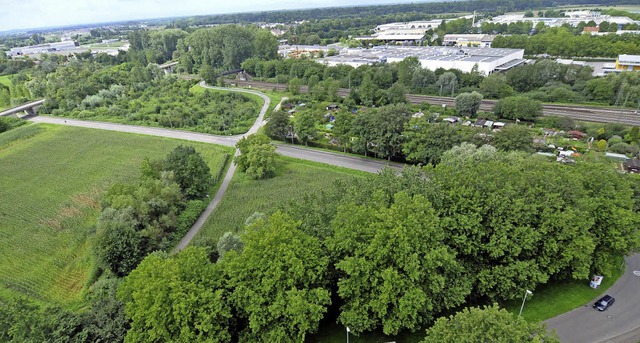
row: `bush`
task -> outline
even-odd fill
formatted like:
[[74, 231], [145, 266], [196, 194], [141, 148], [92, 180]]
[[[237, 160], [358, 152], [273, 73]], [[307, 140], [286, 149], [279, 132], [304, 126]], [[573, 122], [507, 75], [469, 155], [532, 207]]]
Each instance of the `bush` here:
[[192, 200], [187, 203], [186, 208], [182, 211], [178, 217], [176, 230], [173, 234], [174, 238], [178, 239], [186, 234], [191, 227], [197, 220], [208, 205], [208, 203], [204, 201], [200, 200]]

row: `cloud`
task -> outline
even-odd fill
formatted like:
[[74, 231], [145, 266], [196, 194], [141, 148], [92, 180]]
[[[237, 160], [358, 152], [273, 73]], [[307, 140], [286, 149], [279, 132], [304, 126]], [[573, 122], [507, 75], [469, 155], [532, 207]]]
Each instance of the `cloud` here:
[[[0, 31], [19, 29], [107, 22], [124, 20], [212, 14], [272, 10], [292, 9], [337, 6], [344, 6], [346, 2], [337, 0], [252, 0], [226, 1], [188, 0], [175, 1], [171, 0], [5, 0], [0, 13]], [[399, 0], [358, 0], [350, 1], [348, 5], [393, 3]]]

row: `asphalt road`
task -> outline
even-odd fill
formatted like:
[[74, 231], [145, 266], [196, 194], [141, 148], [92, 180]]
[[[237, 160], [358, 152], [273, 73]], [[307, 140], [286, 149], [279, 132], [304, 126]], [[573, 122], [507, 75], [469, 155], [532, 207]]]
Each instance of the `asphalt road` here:
[[600, 296], [584, 306], [548, 320], [546, 322], [549, 329], [555, 329], [563, 343], [638, 343], [640, 339], [640, 276], [635, 275], [633, 271], [640, 271], [640, 254], [636, 254], [627, 258], [626, 272], [606, 293], [614, 297], [616, 301], [610, 308], [603, 312], [593, 309], [592, 305]]
[[[220, 136], [169, 129], [128, 125], [123, 124], [109, 123], [61, 118], [61, 117], [35, 116], [27, 119], [37, 123], [46, 123], [107, 130], [164, 137], [229, 146], [235, 146], [236, 142], [243, 136]], [[330, 152], [312, 149], [296, 146], [292, 146], [277, 144], [277, 148], [276, 152], [282, 155], [331, 165], [373, 173], [377, 173], [388, 164], [384, 161], [369, 159], [361, 157]], [[401, 168], [401, 164], [395, 163], [390, 163], [391, 166]]]

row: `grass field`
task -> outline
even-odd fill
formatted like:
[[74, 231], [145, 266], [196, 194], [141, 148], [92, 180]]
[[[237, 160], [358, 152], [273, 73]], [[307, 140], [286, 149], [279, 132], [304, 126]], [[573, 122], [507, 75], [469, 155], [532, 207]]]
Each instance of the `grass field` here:
[[243, 229], [245, 220], [255, 212], [268, 213], [292, 200], [301, 199], [305, 193], [329, 188], [337, 179], [346, 179], [368, 175], [367, 173], [311, 162], [280, 156], [278, 155], [276, 177], [264, 180], [253, 180], [244, 173], [237, 171], [223, 200], [194, 240], [194, 244], [201, 245], [211, 244], [215, 245], [220, 237], [227, 231], [238, 232]]
[[[526, 301], [522, 314], [525, 319], [533, 322], [546, 320], [584, 305], [606, 292], [620, 277], [624, 272], [624, 268], [618, 268], [606, 273], [600, 288], [594, 289], [589, 286], [589, 280], [558, 282], [540, 286], [534, 291], [534, 295]], [[507, 310], [517, 315], [522, 304], [522, 296], [521, 298], [508, 303], [504, 306]], [[622, 266], [622, 258], [620, 258], [620, 266]], [[524, 289], [522, 293], [524, 297]]]
[[[35, 300], [75, 308], [82, 305], [82, 292], [87, 282], [94, 263], [90, 244], [93, 227], [100, 210], [99, 197], [113, 182], [134, 180], [138, 174], [138, 167], [143, 158], [163, 158], [176, 146], [181, 144], [194, 146], [205, 157], [214, 175], [225, 166], [225, 154], [232, 151], [228, 148], [163, 138], [96, 130], [49, 125], [28, 125], [0, 135], [0, 225], [0, 297], [25, 295]], [[40, 126], [40, 132], [32, 132]]]

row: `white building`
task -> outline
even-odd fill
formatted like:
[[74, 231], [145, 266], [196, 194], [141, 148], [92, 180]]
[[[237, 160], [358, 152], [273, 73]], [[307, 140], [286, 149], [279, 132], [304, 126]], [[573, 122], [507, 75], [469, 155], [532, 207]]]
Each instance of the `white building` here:
[[379, 46], [369, 49], [344, 49], [339, 55], [318, 59], [322, 63], [331, 66], [342, 64], [350, 65], [354, 67], [376, 63], [386, 63], [399, 62], [408, 57], [417, 57], [424, 69], [435, 70], [439, 68], [460, 70], [464, 72], [471, 72], [475, 66], [478, 71], [487, 75], [497, 71], [503, 71], [524, 63], [524, 49], [505, 49], [458, 47], [411, 47], [389, 46]]
[[493, 41], [497, 35], [479, 34], [446, 34], [443, 40], [443, 44], [447, 46], [458, 46], [462, 47], [466, 46], [481, 47], [491, 47]]
[[[524, 14], [509, 14], [493, 17], [492, 19], [483, 21], [482, 22], [486, 22], [498, 24], [509, 24], [519, 22], [531, 22], [534, 27], [540, 22], [541, 22], [550, 27], [557, 27], [567, 23], [572, 26], [576, 26], [581, 22], [589, 23], [587, 22], [592, 21], [599, 25], [603, 22], [615, 23], [621, 26], [629, 24], [637, 23], [637, 22], [628, 17], [622, 17], [605, 15], [601, 15], [600, 12], [586, 11], [576, 11], [572, 12], [565, 12], [569, 17], [548, 18], [536, 17], [524, 17]], [[476, 26], [480, 26], [481, 22], [477, 22]]]
[[78, 46], [78, 43], [73, 41], [63, 41], [61, 42], [47, 43], [43, 44], [13, 48], [5, 53], [9, 56], [33, 55], [36, 54], [49, 53], [74, 49]]

